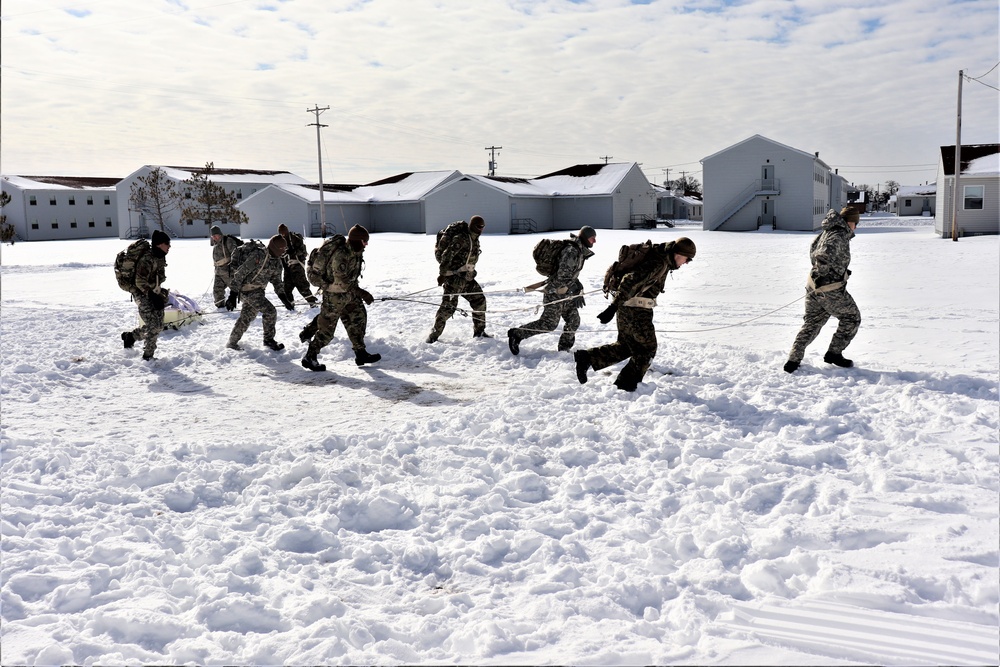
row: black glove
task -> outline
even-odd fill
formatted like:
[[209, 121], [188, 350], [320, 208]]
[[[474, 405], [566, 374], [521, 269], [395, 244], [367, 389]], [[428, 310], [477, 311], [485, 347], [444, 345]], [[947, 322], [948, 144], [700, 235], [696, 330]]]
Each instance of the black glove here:
[[605, 324], [609, 323], [614, 317], [617, 311], [618, 307], [617, 303], [613, 303], [603, 311], [597, 316], [600, 321]]
[[294, 310], [294, 303], [292, 299], [285, 294], [278, 293], [278, 297], [281, 302], [287, 310]]
[[147, 294], [147, 298], [152, 308], [156, 310], [164, 310], [165, 306], [165, 300], [163, 296], [153, 291], [149, 291]]
[[225, 303], [226, 307], [228, 311], [232, 311], [236, 309], [238, 295], [236, 291], [231, 290], [230, 294]]
[[357, 294], [367, 305], [371, 305], [373, 303], [374, 299], [371, 293], [361, 288], [357, 288]]
[[444, 285], [446, 281], [446, 277], [443, 275], [439, 275], [437, 279], [437, 283], [439, 287]]
[[583, 296], [578, 296], [573, 299], [571, 303], [572, 307], [577, 309], [581, 309], [585, 307], [585, 301]]

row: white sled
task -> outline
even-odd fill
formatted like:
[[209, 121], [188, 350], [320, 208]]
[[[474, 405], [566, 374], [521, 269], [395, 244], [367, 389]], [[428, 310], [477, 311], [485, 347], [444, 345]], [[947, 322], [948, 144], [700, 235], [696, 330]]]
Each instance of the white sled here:
[[[202, 321], [202, 313], [194, 300], [181, 294], [170, 292], [168, 295], [168, 303], [164, 310], [164, 329], [177, 329], [190, 324]], [[142, 323], [141, 315], [139, 319]]]

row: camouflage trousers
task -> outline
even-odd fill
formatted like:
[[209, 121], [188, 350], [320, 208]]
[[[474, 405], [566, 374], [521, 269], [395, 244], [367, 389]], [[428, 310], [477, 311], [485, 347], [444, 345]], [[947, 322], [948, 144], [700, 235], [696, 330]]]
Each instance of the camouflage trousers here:
[[154, 307], [146, 296], [142, 294], [137, 294], [132, 296], [137, 306], [139, 316], [144, 324], [131, 332], [137, 341], [144, 341], [144, 357], [152, 357], [156, 349], [158, 337], [164, 327], [164, 309]]
[[290, 300], [294, 300], [293, 292], [296, 288], [299, 292], [310, 304], [315, 303], [316, 299], [312, 293], [310, 284], [307, 279], [305, 268], [299, 263], [295, 262], [291, 262], [284, 265], [283, 280], [283, 286], [285, 294]]
[[213, 285], [213, 296], [216, 307], [220, 308], [224, 306], [226, 301], [226, 289], [231, 287], [231, 278], [229, 265], [219, 267], [215, 267], [215, 273]]
[[486, 324], [486, 313], [487, 303], [482, 288], [474, 278], [467, 278], [462, 273], [457, 275], [447, 276], [443, 285], [444, 291], [440, 305], [436, 315], [432, 334], [435, 338], [442, 334], [449, 319], [453, 317], [458, 305], [459, 294], [466, 300], [473, 311], [472, 314], [475, 337], [484, 333]]
[[350, 293], [324, 292], [320, 314], [304, 329], [304, 334], [312, 338], [309, 350], [317, 352], [328, 344], [333, 339], [338, 321], [343, 324], [354, 351], [364, 351], [366, 347], [364, 340], [367, 327], [367, 310], [360, 298]]
[[642, 379], [649, 367], [657, 349], [656, 333], [653, 323], [653, 310], [648, 308], [621, 306], [618, 310], [616, 316], [618, 335], [616, 342], [589, 350], [592, 368], [598, 370], [629, 358], [629, 362], [620, 372], [615, 384], [622, 383], [633, 386]]
[[564, 320], [565, 324], [558, 343], [558, 350], [569, 350], [575, 345], [575, 334], [581, 323], [578, 304], [583, 297], [569, 298], [565, 295], [545, 292], [543, 299], [544, 307], [541, 316], [536, 320], [513, 329], [513, 333], [518, 339], [523, 340], [539, 334], [553, 331], [559, 324], [560, 319]]
[[256, 289], [239, 293], [242, 304], [240, 315], [235, 324], [230, 336], [229, 344], [237, 344], [258, 314], [262, 312], [263, 330], [263, 340], [273, 340], [276, 332], [277, 313], [275, 308], [266, 297], [264, 289]]
[[843, 287], [842, 289], [821, 293], [810, 293], [806, 298], [803, 324], [795, 339], [788, 360], [799, 362], [803, 359], [807, 346], [813, 342], [831, 316], [839, 320], [838, 327], [831, 340], [829, 351], [833, 353], [841, 353], [850, 343], [857, 333], [861, 320], [859, 308], [850, 294]]

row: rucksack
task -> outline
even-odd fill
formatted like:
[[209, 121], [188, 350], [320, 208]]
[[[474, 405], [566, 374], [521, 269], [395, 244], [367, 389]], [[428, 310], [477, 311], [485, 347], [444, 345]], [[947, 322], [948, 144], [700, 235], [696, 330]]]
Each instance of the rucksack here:
[[642, 243], [623, 245], [620, 249], [618, 258], [607, 270], [604, 277], [603, 290], [605, 295], [617, 296], [622, 279], [643, 261], [652, 247], [651, 239]]
[[236, 247], [238, 247], [244, 245], [244, 241], [238, 237], [234, 235], [226, 235], [226, 237], [230, 239], [234, 242]]
[[309, 255], [306, 268], [307, 278], [311, 285], [317, 287], [321, 287], [330, 282], [327, 278], [326, 273], [326, 268], [335, 250], [345, 245], [347, 241], [345, 236], [336, 234], [328, 238], [318, 247], [313, 249]]
[[231, 256], [230, 265], [232, 274], [234, 274], [251, 255], [257, 250], [262, 251], [266, 253], [266, 248], [263, 243], [257, 240], [251, 240], [248, 242], [243, 242], [234, 249]]
[[436, 261], [440, 264], [445, 250], [456, 236], [463, 234], [468, 235], [470, 232], [468, 224], [464, 221], [458, 221], [451, 223], [437, 233], [434, 251]]
[[115, 275], [119, 286], [122, 290], [131, 293], [135, 293], [135, 270], [139, 259], [151, 250], [151, 245], [147, 239], [138, 239], [117, 254], [114, 264]]
[[536, 271], [543, 276], [549, 277], [553, 275], [558, 271], [559, 265], [559, 260], [564, 249], [574, 242], [570, 239], [542, 239], [535, 246], [533, 250], [532, 255], [536, 265]]

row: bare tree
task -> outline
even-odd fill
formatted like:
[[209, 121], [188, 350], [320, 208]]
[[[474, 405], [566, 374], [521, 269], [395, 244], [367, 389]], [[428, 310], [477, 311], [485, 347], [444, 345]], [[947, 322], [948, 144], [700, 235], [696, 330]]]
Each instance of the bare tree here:
[[129, 203], [132, 209], [141, 213], [154, 222], [162, 231], [166, 232], [166, 218], [180, 207], [180, 194], [173, 183], [159, 167], [155, 167], [150, 173], [143, 177], [139, 177], [131, 186]]
[[183, 219], [194, 220], [203, 220], [209, 225], [228, 222], [241, 223], [249, 222], [248, 216], [237, 208], [238, 201], [235, 193], [226, 192], [223, 187], [213, 182], [210, 177], [215, 171], [214, 164], [210, 161], [202, 171], [197, 172], [183, 182], [187, 192], [181, 206], [181, 215]]
[[[6, 223], [6, 215], [0, 215], [0, 242], [9, 242], [12, 246], [16, 235], [13, 225]], [[10, 203], [12, 198], [9, 193], [3, 191], [0, 195], [0, 209]]]

